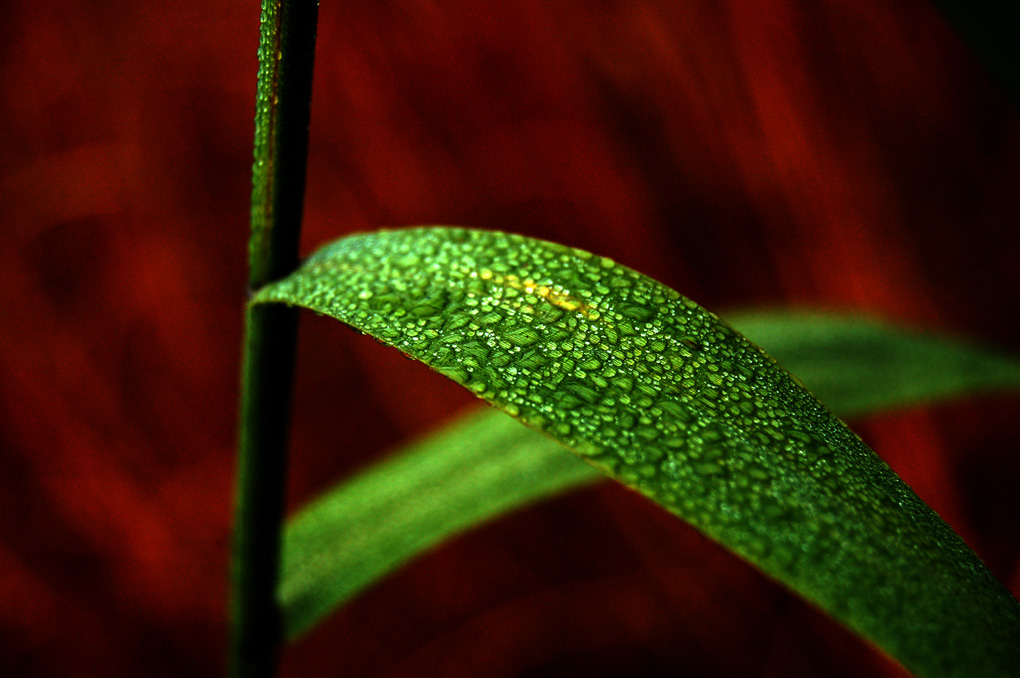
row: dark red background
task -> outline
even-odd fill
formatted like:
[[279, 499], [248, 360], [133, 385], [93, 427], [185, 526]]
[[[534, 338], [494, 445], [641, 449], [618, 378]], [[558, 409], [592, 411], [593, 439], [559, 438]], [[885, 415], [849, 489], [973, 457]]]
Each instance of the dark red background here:
[[[754, 305], [804, 305], [860, 310], [975, 338], [1020, 354], [1017, 215], [1020, 211], [1020, 123], [999, 89], [939, 15], [926, 2], [633, 2], [372, 2], [323, 3], [312, 124], [305, 251], [344, 233], [385, 225], [449, 223], [518, 231], [594, 250], [648, 273], [715, 310]], [[234, 433], [259, 9], [255, 2], [58, 2], [5, 2], [0, 119], [0, 667], [6, 675], [214, 675], [222, 672]], [[568, 675], [582, 668], [600, 676], [673, 671], [695, 676], [900, 675], [881, 655], [667, 515], [623, 490], [609, 486], [554, 501], [458, 540], [369, 592], [285, 654], [287, 675]], [[333, 322], [307, 317], [301, 333], [290, 500], [293, 507], [388, 448], [453, 416], [472, 399], [449, 382]], [[1016, 517], [1020, 397], [1003, 395], [885, 415], [860, 423], [858, 430], [966, 539], [1015, 593], [1020, 591], [1020, 522]]]

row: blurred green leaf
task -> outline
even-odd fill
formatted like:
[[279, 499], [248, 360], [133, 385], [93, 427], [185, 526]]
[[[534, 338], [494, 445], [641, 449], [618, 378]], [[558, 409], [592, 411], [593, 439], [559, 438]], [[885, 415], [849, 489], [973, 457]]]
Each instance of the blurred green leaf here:
[[568, 453], [559, 443], [528, 428], [496, 410], [487, 407], [463, 417], [424, 440], [405, 449], [351, 479], [303, 509], [286, 527], [280, 590], [287, 636], [295, 637], [381, 577], [450, 536], [519, 507], [604, 478], [599, 471]]
[[280, 302], [303, 306], [337, 318], [422, 361], [528, 425], [558, 439], [591, 464], [656, 501], [875, 642], [919, 675], [1015, 675], [1020, 668], [1020, 606], [954, 533], [841, 422], [764, 353], [710, 313], [673, 291], [612, 261], [550, 243], [500, 233], [459, 229], [423, 228], [350, 236], [321, 249], [295, 274], [260, 291], [253, 303]]
[[769, 352], [779, 363], [802, 381], [812, 393], [842, 417], [852, 417], [881, 410], [969, 395], [1020, 388], [1020, 362], [1016, 358], [950, 338], [911, 330], [865, 316], [805, 310], [749, 311], [728, 314], [726, 319], [749, 339]]

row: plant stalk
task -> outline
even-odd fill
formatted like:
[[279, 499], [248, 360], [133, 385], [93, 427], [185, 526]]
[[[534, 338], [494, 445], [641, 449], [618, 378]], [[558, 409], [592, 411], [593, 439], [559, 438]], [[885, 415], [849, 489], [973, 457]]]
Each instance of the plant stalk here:
[[[238, 459], [231, 579], [231, 640], [228, 662], [230, 675], [239, 678], [275, 676], [282, 633], [277, 593], [281, 536], [285, 497], [289, 416], [297, 330], [297, 310], [280, 305], [264, 305], [247, 309], [241, 381]], [[292, 272], [297, 266], [306, 172], [311, 93], [318, 10], [318, 0], [263, 0], [261, 19], [249, 255], [249, 293]]]

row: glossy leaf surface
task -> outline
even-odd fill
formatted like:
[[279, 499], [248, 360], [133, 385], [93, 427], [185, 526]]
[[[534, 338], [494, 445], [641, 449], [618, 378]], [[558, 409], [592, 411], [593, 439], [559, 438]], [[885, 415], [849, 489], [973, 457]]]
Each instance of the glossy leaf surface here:
[[563, 442], [588, 462], [649, 497], [868, 637], [919, 675], [1012, 675], [1020, 666], [1020, 606], [943, 521], [926, 506], [852, 432], [771, 359], [718, 318], [676, 292], [607, 259], [554, 244], [500, 233], [459, 229], [423, 228], [350, 236], [321, 249], [296, 274], [259, 292], [254, 303], [280, 302], [304, 306], [339, 319], [419, 359], [525, 423]]
[[[495, 409], [486, 408], [463, 416], [425, 439], [393, 453], [302, 509], [286, 527], [282, 581], [280, 592], [288, 636], [296, 636], [394, 569], [452, 536], [532, 502], [606, 478], [594, 468], [583, 463], [550, 438], [521, 425]], [[862, 415], [884, 409], [1005, 388], [1020, 388], [1020, 367], [1017, 362], [986, 349], [915, 331], [860, 315], [774, 310], [737, 312], [727, 316], [734, 326], [778, 359], [794, 374], [803, 375], [809, 388], [841, 416]]]

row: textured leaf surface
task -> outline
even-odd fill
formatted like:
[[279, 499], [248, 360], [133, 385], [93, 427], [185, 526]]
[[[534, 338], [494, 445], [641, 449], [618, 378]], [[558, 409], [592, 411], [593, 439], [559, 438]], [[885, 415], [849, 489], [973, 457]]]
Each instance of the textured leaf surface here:
[[[416, 556], [456, 534], [522, 506], [604, 478], [597, 470], [579, 460], [550, 438], [521, 425], [493, 408], [470, 413], [421, 441], [388, 456], [302, 509], [289, 523], [285, 535], [281, 597], [288, 636], [297, 636], [367, 587]], [[839, 415], [861, 415], [878, 410], [1002, 388], [1020, 388], [1020, 368], [1016, 361], [979, 347], [913, 331], [861, 315], [775, 310], [733, 313], [727, 316], [733, 325], [805, 381], [806, 385]]]
[[760, 350], [713, 315], [676, 292], [607, 259], [554, 244], [495, 232], [428, 228], [349, 236], [318, 251], [296, 274], [259, 292], [254, 303], [281, 302], [304, 306], [339, 319], [419, 359], [525, 423], [560, 440], [592, 464], [649, 497], [847, 623], [921, 675], [1015, 675], [1020, 667], [1020, 606], [958, 537], [836, 417]]

